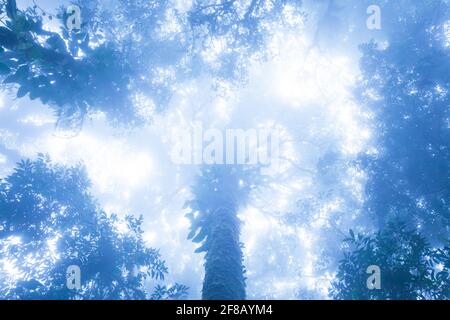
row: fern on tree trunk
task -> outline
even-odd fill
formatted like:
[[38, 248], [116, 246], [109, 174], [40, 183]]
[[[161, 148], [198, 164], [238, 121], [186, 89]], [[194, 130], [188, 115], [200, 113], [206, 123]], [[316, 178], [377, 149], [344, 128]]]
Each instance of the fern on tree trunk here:
[[245, 203], [251, 188], [246, 181], [255, 179], [252, 175], [253, 171], [233, 166], [211, 166], [203, 169], [192, 189], [194, 198], [186, 204], [192, 210], [186, 215], [191, 221], [191, 231], [188, 238], [201, 245], [195, 252], [205, 252], [205, 275], [202, 296], [203, 300], [242, 300], [246, 298], [245, 283], [245, 268], [243, 262], [242, 244], [240, 240], [240, 222], [237, 216], [239, 206]]
[[211, 232], [210, 231], [209, 247], [205, 257], [205, 277], [203, 285], [203, 293], [202, 298], [205, 300], [241, 300], [245, 299], [245, 284], [244, 269], [242, 261], [243, 256], [241, 244], [239, 240], [239, 222], [236, 216], [236, 212], [230, 209], [224, 208], [218, 208], [214, 214], [214, 220]]

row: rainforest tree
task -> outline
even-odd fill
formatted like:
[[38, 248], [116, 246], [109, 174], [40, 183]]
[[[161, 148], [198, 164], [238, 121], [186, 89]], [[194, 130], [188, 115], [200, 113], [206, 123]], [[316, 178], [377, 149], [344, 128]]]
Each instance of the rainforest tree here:
[[245, 269], [243, 265], [242, 243], [240, 241], [240, 223], [237, 215], [240, 205], [244, 204], [250, 190], [249, 186], [243, 180], [242, 170], [238, 167], [230, 166], [208, 166], [203, 169], [192, 190], [194, 197], [187, 205], [191, 211], [186, 215], [191, 221], [191, 231], [188, 238], [202, 245], [195, 251], [199, 253], [205, 252], [205, 276], [202, 293], [205, 300], [240, 300], [245, 299]]
[[[450, 53], [445, 38], [445, 24], [450, 17], [448, 3], [444, 1], [424, 1], [413, 5], [408, 11], [402, 13], [402, 18], [391, 21], [388, 47], [384, 48], [373, 42], [362, 46], [361, 69], [364, 75], [358, 92], [362, 101], [374, 115], [375, 130], [378, 147], [376, 154], [362, 157], [361, 164], [368, 176], [366, 205], [368, 212], [378, 221], [381, 228], [393, 218], [399, 218], [412, 227], [422, 229], [436, 241], [448, 236], [450, 219], [449, 212], [450, 186], [449, 160], [450, 137], [449, 122], [450, 84], [448, 76], [450, 68]], [[402, 3], [398, 2], [386, 5], [385, 12], [403, 12], [399, 9]]]
[[[449, 14], [448, 1], [425, 1], [408, 5], [409, 10], [404, 10], [406, 1], [384, 3], [382, 10], [387, 13], [384, 20], [389, 40], [383, 45], [374, 41], [361, 46], [362, 55], [361, 64], [362, 78], [357, 93], [360, 100], [374, 116], [374, 130], [378, 146], [376, 152], [360, 156], [359, 166], [368, 174], [365, 207], [370, 216], [378, 223], [379, 231], [376, 235], [353, 235], [347, 241], [353, 249], [346, 252], [344, 258], [340, 263], [337, 278], [333, 285], [333, 297], [341, 299], [448, 299], [449, 289], [448, 249], [450, 183], [449, 164], [450, 158], [449, 102], [450, 95], [449, 69], [450, 54], [447, 37]], [[370, 265], [379, 265], [382, 271], [382, 290], [368, 291], [363, 280], [367, 276], [364, 269]]]

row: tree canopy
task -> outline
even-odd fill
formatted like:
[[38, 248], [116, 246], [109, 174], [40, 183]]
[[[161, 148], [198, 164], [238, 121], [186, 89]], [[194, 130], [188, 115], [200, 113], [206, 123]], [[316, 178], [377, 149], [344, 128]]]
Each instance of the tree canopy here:
[[[176, 299], [189, 297], [187, 285], [166, 283], [169, 269], [159, 250], [149, 247], [146, 239], [152, 239], [170, 254], [184, 280], [200, 283], [202, 299], [291, 298], [372, 299], [385, 300], [450, 299], [450, 149], [450, 4], [448, 0], [362, 0], [244, 0], [151, 1], [147, 0], [75, 0], [49, 12], [36, 2], [25, 8], [19, 0], [0, 0], [0, 86], [10, 95], [0, 96], [0, 172], [10, 172], [0, 183], [0, 299]], [[263, 165], [176, 164], [167, 159], [175, 144], [194, 149], [218, 142], [214, 155], [241, 140], [241, 149], [261, 149], [261, 145], [246, 136], [245, 130], [279, 130], [279, 158], [276, 165], [263, 173]], [[127, 209], [111, 215], [109, 206], [95, 199], [90, 180], [104, 182], [119, 173], [123, 180], [108, 194]], [[186, 138], [198, 124], [217, 133], [236, 127], [242, 135], [232, 141], [207, 141], [203, 134], [199, 137], [172, 141], [175, 135]], [[75, 131], [74, 144], [49, 139], [53, 132], [41, 118], [48, 106], [58, 127]], [[83, 285], [77, 290], [66, 287], [67, 267], [79, 266]], [[69, 4], [81, 8], [81, 24], [75, 29], [67, 27]], [[381, 271], [381, 288], [371, 289], [366, 282], [370, 265]], [[107, 158], [98, 147], [113, 148], [113, 143], [130, 148], [121, 150], [133, 161], [120, 160], [122, 153]], [[69, 166], [61, 164], [70, 157], [89, 158], [92, 163]], [[185, 247], [165, 234], [182, 230]], [[103, 174], [85, 168], [111, 164], [111, 171]], [[45, 152], [68, 153], [53, 163]], [[376, 19], [379, 12], [377, 27], [372, 29], [365, 19]], [[84, 133], [85, 119], [92, 119], [92, 126]], [[28, 117], [25, 108], [41, 107]], [[12, 165], [38, 150], [39, 155]], [[88, 153], [80, 156], [74, 146]]]
[[[418, 300], [448, 299], [450, 294], [449, 287], [450, 280], [449, 273], [449, 255], [450, 251], [448, 246], [438, 249], [432, 248], [423, 235], [414, 230], [409, 230], [405, 224], [400, 222], [391, 222], [387, 227], [373, 235], [354, 234], [352, 230], [349, 237], [344, 240], [348, 245], [344, 252], [344, 259], [340, 261], [336, 279], [333, 283], [331, 292], [333, 298], [345, 300]], [[366, 285], [369, 274], [365, 271], [372, 265], [381, 267], [381, 290], [368, 290]]]
[[[109, 216], [97, 205], [95, 199], [88, 193], [90, 184], [83, 166], [66, 167], [54, 164], [46, 157], [42, 155], [35, 161], [27, 160], [19, 163], [14, 172], [0, 183], [0, 266], [2, 273], [0, 294], [2, 298], [11, 299], [142, 299], [152, 298], [157, 299], [177, 298], [185, 296], [187, 288], [179, 284], [169, 287], [159, 284], [151, 295], [147, 294], [148, 279], [163, 280], [168, 270], [158, 251], [147, 246], [143, 241], [142, 216], [138, 218], [129, 215], [121, 219], [116, 215]], [[67, 287], [67, 268], [72, 265], [79, 266], [81, 273], [81, 287], [75, 290]]]

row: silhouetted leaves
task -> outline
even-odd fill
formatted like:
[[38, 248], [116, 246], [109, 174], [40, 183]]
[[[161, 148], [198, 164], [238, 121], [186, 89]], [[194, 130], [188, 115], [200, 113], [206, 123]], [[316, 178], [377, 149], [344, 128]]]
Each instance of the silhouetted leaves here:
[[[344, 258], [340, 261], [338, 271], [332, 285], [331, 296], [336, 299], [353, 300], [365, 300], [369, 299], [384, 300], [450, 299], [449, 285], [450, 281], [449, 273], [449, 248], [433, 249], [422, 235], [414, 230], [409, 230], [405, 224], [397, 222], [391, 222], [387, 228], [373, 235], [365, 235], [361, 234], [356, 237], [352, 235], [346, 240], [350, 247], [344, 251]], [[367, 268], [372, 265], [380, 266], [381, 272], [381, 290], [371, 290], [367, 288], [366, 282], [370, 274], [366, 273]]]
[[[0, 183], [0, 254], [2, 258], [0, 295], [1, 299], [147, 299], [147, 294], [143, 283], [148, 279], [163, 280], [168, 270], [158, 251], [145, 246], [142, 227], [143, 218], [130, 216], [121, 219], [116, 215], [109, 216], [99, 208], [88, 190], [90, 183], [82, 166], [64, 167], [52, 164], [47, 157], [40, 155], [36, 161], [27, 160], [20, 162], [12, 174]], [[78, 290], [69, 290], [66, 286], [66, 269], [72, 265], [78, 265], [81, 270], [82, 287]], [[165, 291], [157, 290], [159, 296], [166, 298], [178, 298], [188, 289], [178, 285]], [[12, 270], [4, 265], [14, 265], [13, 270], [18, 273], [9, 274]]]
[[[387, 30], [393, 30], [387, 48], [381, 48], [373, 42], [361, 47], [363, 54], [361, 65], [363, 78], [358, 92], [362, 102], [367, 105], [374, 116], [374, 131], [379, 144], [379, 151], [375, 157], [361, 157], [361, 165], [368, 175], [366, 208], [379, 223], [380, 228], [393, 217], [400, 218], [415, 228], [419, 225], [434, 242], [442, 235], [447, 235], [450, 230], [450, 171], [450, 130], [448, 124], [450, 113], [450, 83], [448, 75], [450, 52], [443, 42], [439, 25], [443, 25], [450, 18], [448, 4], [441, 1], [425, 1], [414, 4], [411, 11], [402, 11], [403, 2], [395, 2], [385, 5], [384, 10], [390, 12], [402, 12], [402, 19], [394, 20]], [[437, 7], [440, 13], [435, 16]], [[435, 28], [434, 32], [428, 31]]]

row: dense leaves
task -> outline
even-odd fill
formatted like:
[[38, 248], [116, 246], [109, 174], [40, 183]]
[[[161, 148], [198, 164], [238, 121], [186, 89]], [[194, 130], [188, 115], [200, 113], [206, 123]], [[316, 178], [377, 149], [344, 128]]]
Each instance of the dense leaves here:
[[[351, 232], [344, 244], [344, 255], [332, 286], [332, 297], [340, 299], [449, 299], [450, 165], [450, 6], [446, 0], [388, 1], [379, 1], [382, 14], [382, 31], [387, 41], [372, 41], [361, 46], [360, 76], [355, 96], [357, 104], [364, 107], [371, 118], [374, 147], [360, 156], [353, 169], [367, 181], [362, 211], [358, 204], [341, 208], [338, 214], [349, 216], [358, 209], [358, 224], [369, 216], [372, 221], [356, 229], [366, 233]], [[154, 113], [166, 110], [174, 94], [192, 80], [211, 76], [213, 85], [241, 84], [245, 79], [250, 65], [270, 55], [267, 41], [274, 30], [283, 33], [296, 18], [285, 24], [285, 17], [294, 15], [302, 22], [299, 0], [198, 0], [187, 3], [169, 1], [119, 0], [106, 3], [98, 0], [79, 0], [74, 2], [83, 10], [81, 30], [66, 30], [66, 8], [60, 8], [57, 17], [62, 27], [56, 32], [48, 23], [55, 18], [36, 5], [19, 11], [15, 0], [0, 0], [0, 76], [5, 87], [13, 90], [17, 98], [38, 99], [55, 110], [61, 125], [79, 129], [87, 115], [101, 111], [113, 122], [134, 126]], [[161, 280], [167, 270], [157, 251], [144, 247], [140, 219], [129, 217], [107, 216], [97, 205], [87, 191], [89, 185], [82, 167], [66, 168], [53, 165], [41, 156], [38, 161], [21, 163], [13, 174], [0, 184], [1, 295], [7, 298], [60, 298], [163, 299], [184, 297], [187, 287], [177, 285], [171, 287], [160, 285], [148, 296], [145, 287], [151, 279]], [[200, 245], [196, 252], [205, 252], [205, 274], [203, 293], [204, 299], [242, 299], [247, 297], [238, 211], [246, 202], [250, 192], [258, 183], [259, 172], [228, 166], [203, 167], [192, 188], [193, 200], [187, 203], [191, 225], [189, 239]], [[338, 167], [338, 153], [331, 152], [318, 162], [315, 185], [338, 191], [310, 200], [300, 201], [294, 218], [297, 225], [308, 226], [328, 200], [337, 193], [340, 200], [350, 198], [345, 192], [342, 166]], [[341, 8], [335, 0], [324, 0], [325, 14], [317, 23], [318, 27], [308, 54], [326, 45], [335, 35]], [[72, 264], [79, 265], [83, 273], [83, 289], [73, 292], [65, 287], [65, 269]], [[382, 272], [382, 290], [368, 290], [366, 268], [370, 265], [380, 265]], [[360, 17], [373, 1], [352, 1]], [[334, 218], [327, 216], [328, 227], [340, 231]], [[379, 227], [376, 234], [367, 233], [373, 221]], [[145, 110], [139, 110], [137, 97], [145, 101]], [[328, 252], [337, 247], [337, 242], [328, 246]], [[286, 224], [294, 225], [294, 219], [286, 220]], [[329, 243], [337, 237], [327, 235]]]
[[[90, 184], [82, 166], [68, 167], [53, 165], [45, 156], [41, 156], [35, 161], [22, 161], [13, 173], [0, 183], [0, 271], [1, 277], [0, 298], [8, 299], [147, 299], [146, 280], [163, 280], [168, 270], [158, 251], [147, 247], [143, 242], [142, 219], [131, 216], [120, 218], [116, 215], [109, 216], [98, 207], [88, 190]], [[185, 296], [187, 288], [179, 284], [172, 287], [159, 286], [151, 297], [157, 299], [179, 298]], [[72, 265], [80, 266], [82, 286], [80, 290], [69, 290], [66, 285], [67, 268]]]
[[[374, 115], [375, 132], [379, 147], [376, 153], [362, 158], [362, 168], [368, 173], [367, 194], [367, 209], [382, 227], [395, 216], [415, 227], [423, 228], [437, 242], [440, 237], [448, 235], [450, 223], [450, 173], [449, 169], [450, 157], [450, 129], [449, 125], [450, 109], [450, 52], [444, 36], [446, 22], [450, 17], [448, 4], [443, 1], [426, 1], [412, 5], [409, 11], [404, 11], [402, 18], [394, 21], [389, 27], [392, 32], [386, 49], [374, 43], [370, 43], [362, 47], [363, 57], [361, 61], [363, 76], [359, 93], [362, 103], [366, 104]], [[404, 3], [394, 3], [385, 7], [385, 12], [402, 12], [401, 7]]]
[[[48, 31], [44, 27], [44, 17], [37, 6], [29, 8], [25, 11], [18, 11], [14, 0], [9, 0], [5, 3], [9, 9], [5, 25], [0, 28], [0, 44], [2, 48], [0, 59], [2, 74], [6, 75], [3, 84], [14, 84], [18, 86], [17, 96], [21, 98], [28, 94], [31, 100], [39, 99], [44, 103], [53, 107], [59, 119], [64, 120], [68, 126], [80, 126], [87, 113], [94, 111], [101, 111], [107, 114], [114, 121], [132, 121], [135, 117], [130, 98], [129, 87], [130, 77], [132, 73], [123, 56], [113, 42], [99, 42], [97, 33], [91, 34], [86, 30], [77, 30], [69, 31], [63, 27], [61, 33]], [[60, 18], [65, 22], [65, 8], [61, 8]]]
[[[450, 9], [447, 1], [422, 1], [413, 4], [407, 1], [383, 3], [382, 11], [389, 14], [384, 21], [388, 36], [387, 43], [371, 42], [362, 46], [361, 70], [362, 74], [361, 82], [357, 93], [360, 100], [374, 117], [374, 131], [377, 141], [377, 150], [361, 156], [359, 164], [367, 175], [365, 209], [378, 224], [380, 231], [375, 235], [353, 235], [346, 241], [350, 246], [340, 264], [336, 280], [333, 284], [333, 297], [340, 299], [449, 299], [448, 236], [450, 225], [450, 171], [450, 125], [450, 83], [449, 72], [450, 53], [448, 45], [448, 24]], [[365, 282], [368, 276], [365, 272], [369, 265], [378, 265], [382, 271], [382, 290], [368, 290]]]
[[[333, 298], [348, 300], [366, 300], [370, 299], [385, 300], [449, 299], [450, 297], [449, 285], [450, 281], [449, 268], [449, 246], [442, 249], [433, 249], [422, 235], [416, 231], [408, 229], [406, 225], [398, 222], [389, 224], [387, 228], [373, 235], [355, 235], [351, 230], [349, 238], [345, 240], [347, 247], [344, 254], [344, 259], [340, 262], [338, 271], [331, 291]], [[370, 274], [366, 273], [367, 268], [372, 265], [379, 266], [381, 270], [381, 289], [369, 290], [366, 282]]]
[[[48, 31], [45, 23], [54, 18], [36, 5], [25, 10], [18, 10], [15, 0], [5, 0], [0, 2], [7, 12], [4, 26], [0, 28], [0, 71], [5, 85], [17, 87], [17, 98], [28, 96], [50, 106], [56, 111], [60, 124], [76, 129], [80, 127], [86, 116], [94, 112], [101, 112], [107, 115], [111, 121], [135, 125], [142, 115], [135, 105], [136, 95], [147, 98], [152, 108], [161, 111], [166, 107], [177, 83], [198, 76], [202, 73], [211, 74], [219, 81], [242, 81], [251, 58], [265, 57], [265, 41], [270, 33], [272, 24], [282, 23], [287, 9], [299, 14], [300, 1], [282, 0], [254, 0], [246, 2], [231, 0], [195, 1], [190, 5], [183, 8], [168, 1], [136, 1], [120, 0], [105, 6], [99, 1], [80, 0], [73, 2], [81, 8], [83, 22], [80, 30], [68, 31], [65, 26], [67, 16], [65, 7], [60, 8], [58, 16], [62, 25], [60, 32]], [[195, 189], [196, 199], [192, 202], [193, 212], [200, 213], [197, 218], [190, 214], [193, 223], [190, 238], [204, 245], [197, 251], [207, 251], [206, 262], [207, 276], [204, 289], [204, 297], [213, 298], [222, 295], [233, 299], [245, 297], [245, 289], [237, 208], [248, 192], [249, 185], [241, 185], [244, 176], [240, 175], [241, 169], [217, 168], [211, 171], [207, 169]], [[154, 297], [183, 294], [185, 287], [174, 287], [166, 290], [160, 286]], [[35, 231], [45, 234], [43, 226], [33, 224]], [[228, 275], [225, 266], [232, 266]], [[81, 204], [87, 199], [75, 199]], [[72, 221], [71, 213], [64, 211]], [[109, 232], [105, 229], [105, 238]], [[218, 53], [217, 46], [222, 48]]]
[[[241, 79], [250, 55], [259, 54], [271, 22], [276, 22], [287, 5], [298, 6], [298, 1], [276, 0], [278, 1], [254, 0], [245, 6], [238, 1], [196, 1], [184, 12], [166, 1], [137, 1], [119, 0], [109, 7], [98, 1], [79, 0], [74, 2], [81, 8], [83, 25], [80, 30], [69, 31], [66, 27], [67, 16], [65, 7], [61, 7], [59, 16], [62, 26], [60, 32], [49, 31], [45, 27], [48, 15], [36, 5], [23, 11], [17, 9], [16, 0], [2, 0], [2, 5], [8, 8], [5, 26], [0, 27], [0, 75], [6, 76], [4, 83], [18, 85], [17, 97], [22, 98], [28, 94], [31, 99], [38, 99], [54, 108], [58, 117], [65, 126], [79, 128], [87, 114], [100, 111], [107, 115], [112, 122], [132, 125], [147, 120], [132, 102], [138, 93], [150, 98], [152, 109], [161, 111], [166, 108], [178, 82], [197, 76], [201, 71], [210, 72], [227, 81]], [[218, 43], [227, 48], [213, 61], [208, 57]]]

